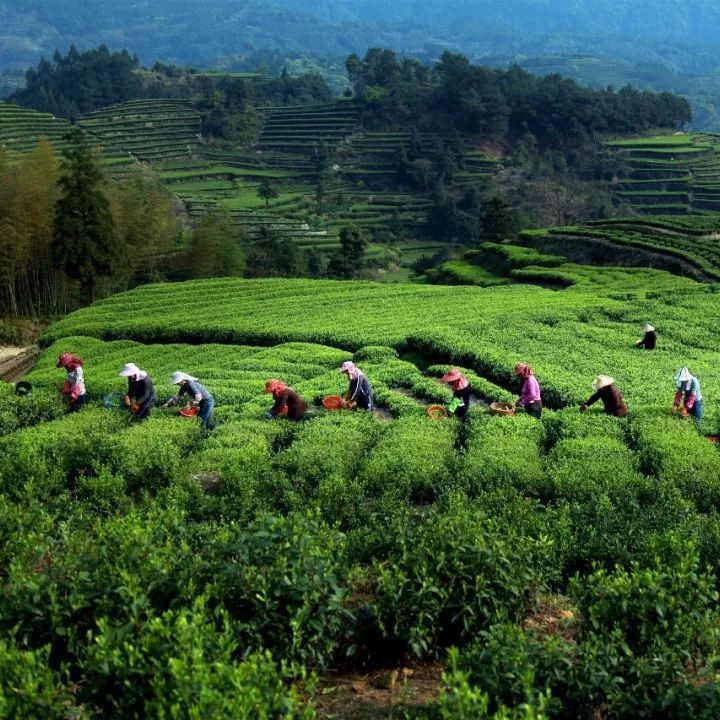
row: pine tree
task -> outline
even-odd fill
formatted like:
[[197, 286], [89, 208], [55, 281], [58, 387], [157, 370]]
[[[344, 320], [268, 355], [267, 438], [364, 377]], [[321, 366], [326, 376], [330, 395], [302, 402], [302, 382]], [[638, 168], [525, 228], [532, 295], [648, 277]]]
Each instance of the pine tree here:
[[63, 154], [62, 175], [59, 181], [60, 197], [55, 206], [53, 232], [53, 259], [68, 277], [79, 282], [83, 301], [93, 301], [98, 278], [111, 278], [118, 268], [121, 257], [121, 248], [108, 200], [103, 192], [104, 180], [97, 157], [87, 143], [83, 132], [79, 128], [74, 128], [63, 137], [69, 144]]

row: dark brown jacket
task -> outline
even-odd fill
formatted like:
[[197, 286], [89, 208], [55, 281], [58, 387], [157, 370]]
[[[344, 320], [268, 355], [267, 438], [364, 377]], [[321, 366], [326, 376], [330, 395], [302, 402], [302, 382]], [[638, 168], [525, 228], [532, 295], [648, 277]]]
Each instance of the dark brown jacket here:
[[589, 406], [596, 402], [598, 399], [602, 400], [604, 407], [604, 413], [618, 417], [624, 417], [627, 413], [627, 407], [622, 396], [613, 383], [611, 385], [601, 388], [589, 398], [585, 404]]
[[302, 419], [306, 409], [305, 403], [293, 389], [286, 387], [281, 393], [277, 395], [273, 393], [275, 403], [269, 412], [271, 415], [276, 416], [281, 412], [283, 407], [287, 405], [288, 409], [287, 418], [294, 420], [300, 420]]

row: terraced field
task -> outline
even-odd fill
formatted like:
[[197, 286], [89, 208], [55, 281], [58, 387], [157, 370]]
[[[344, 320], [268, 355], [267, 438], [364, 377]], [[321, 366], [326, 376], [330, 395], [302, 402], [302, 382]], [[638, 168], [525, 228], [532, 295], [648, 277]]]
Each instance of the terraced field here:
[[596, 262], [613, 263], [626, 263], [668, 269], [675, 273], [692, 276], [705, 281], [716, 281], [720, 279], [720, 220], [717, 215], [693, 217], [668, 216], [603, 220], [590, 222], [583, 226], [556, 228], [545, 231], [527, 231], [520, 234], [521, 241], [537, 247], [547, 248], [573, 257], [593, 255]]
[[86, 132], [102, 142], [116, 146], [133, 157], [145, 161], [159, 161], [181, 157], [191, 157], [195, 154], [200, 134], [200, 117], [186, 100], [156, 100], [150, 99], [131, 101], [99, 110], [81, 117], [77, 122]]
[[720, 147], [717, 136], [708, 134], [680, 134], [675, 135], [609, 142], [608, 146], [616, 149], [624, 158], [628, 171], [628, 175], [617, 179], [615, 194], [619, 200], [629, 205], [638, 212], [654, 215], [661, 214], [693, 213], [700, 214], [720, 210]]
[[[0, 146], [10, 154], [31, 152], [40, 137], [46, 137], [51, 143], [58, 154], [68, 146], [63, 136], [73, 127], [68, 120], [0, 101]], [[117, 147], [95, 138], [91, 143], [100, 145], [103, 151], [104, 165], [116, 168], [129, 164], [132, 160]]]
[[302, 155], [312, 154], [317, 144], [322, 142], [331, 148], [340, 144], [357, 130], [360, 116], [360, 106], [350, 101], [338, 102], [322, 105], [292, 107], [264, 108], [265, 116], [257, 147], [264, 151], [274, 151], [292, 152]]

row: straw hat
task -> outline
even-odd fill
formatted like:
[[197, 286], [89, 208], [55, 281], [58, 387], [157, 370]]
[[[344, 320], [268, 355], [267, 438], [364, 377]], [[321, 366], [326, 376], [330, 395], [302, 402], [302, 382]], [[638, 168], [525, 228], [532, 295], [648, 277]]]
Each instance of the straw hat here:
[[451, 368], [446, 374], [441, 377], [442, 381], [448, 383], [455, 382], [461, 379], [461, 375], [460, 371], [456, 368]]
[[126, 363], [122, 369], [119, 374], [120, 377], [129, 377], [139, 375], [142, 371], [133, 363]]
[[641, 328], [643, 332], [654, 332], [655, 330], [654, 326], [650, 325], [649, 323], [645, 323]]
[[180, 371], [176, 371], [172, 373], [170, 384], [172, 385], [176, 385], [180, 384], [184, 381], [197, 381], [197, 378]]
[[614, 383], [614, 379], [612, 377], [604, 375], [598, 375], [592, 383], [592, 390], [596, 391], [600, 389], [611, 385]]

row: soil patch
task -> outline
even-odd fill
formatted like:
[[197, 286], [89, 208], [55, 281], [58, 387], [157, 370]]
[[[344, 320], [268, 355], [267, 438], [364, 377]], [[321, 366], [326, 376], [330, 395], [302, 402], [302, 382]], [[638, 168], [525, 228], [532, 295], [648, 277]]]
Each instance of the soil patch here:
[[316, 698], [316, 705], [319, 717], [340, 720], [378, 720], [395, 716], [392, 714], [400, 708], [414, 709], [435, 701], [441, 684], [442, 665], [438, 663], [419, 663], [408, 666], [375, 671], [370, 673], [331, 673], [320, 679]]
[[34, 345], [26, 348], [14, 347], [0, 347], [0, 380], [7, 382], [16, 382], [24, 378], [34, 365], [36, 360], [40, 353], [39, 347]]

